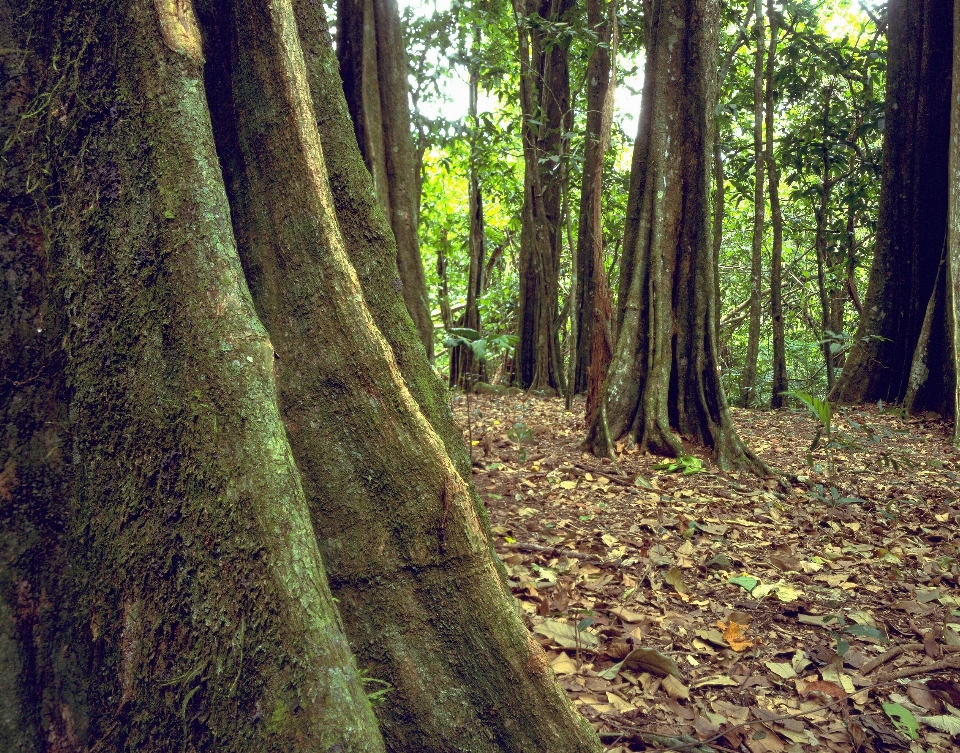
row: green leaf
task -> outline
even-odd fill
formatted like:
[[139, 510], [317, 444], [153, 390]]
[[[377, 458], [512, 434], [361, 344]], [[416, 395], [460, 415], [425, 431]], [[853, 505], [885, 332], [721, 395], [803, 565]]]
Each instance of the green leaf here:
[[472, 342], [480, 338], [480, 333], [475, 329], [463, 327], [455, 327], [448, 330], [447, 331], [448, 336], [455, 338], [461, 338], [469, 342]]
[[858, 625], [849, 626], [844, 628], [844, 632], [854, 636], [872, 638], [880, 641], [884, 643], [888, 642], [886, 635], [881, 631], [875, 627], [868, 625]]
[[737, 585], [743, 588], [748, 592], [752, 592], [755, 587], [760, 583], [759, 579], [749, 576], [736, 576], [728, 580], [729, 584]]
[[918, 740], [919, 737], [918, 732], [919, 726], [917, 720], [911, 712], [899, 703], [883, 703], [882, 708], [897, 729], [904, 733], [912, 740]]

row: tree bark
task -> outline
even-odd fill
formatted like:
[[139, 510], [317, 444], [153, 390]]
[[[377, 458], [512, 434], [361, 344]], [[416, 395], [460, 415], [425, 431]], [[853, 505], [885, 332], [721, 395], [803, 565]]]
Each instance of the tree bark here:
[[753, 407], [757, 401], [756, 386], [760, 347], [762, 268], [762, 261], [766, 200], [764, 188], [764, 142], [763, 135], [764, 113], [764, 75], [765, 39], [762, 0], [756, 0], [757, 5], [754, 32], [755, 49], [753, 79], [754, 122], [753, 127], [754, 201], [751, 260], [749, 322], [747, 345], [741, 381], [740, 403], [741, 407]]
[[[880, 400], [898, 402], [904, 399], [909, 381], [912, 358], [934, 286], [946, 229], [950, 101], [953, 48], [953, 5], [929, 0], [912, 2], [893, 0], [889, 3], [887, 91], [880, 204], [876, 245], [862, 317], [855, 340], [831, 398], [844, 404]], [[933, 345], [943, 348], [945, 341]]]
[[[343, 173], [328, 172], [320, 137], [343, 138], [342, 93], [332, 115], [316, 104], [338, 86], [320, 10], [279, 0], [208, 3], [199, 7], [133, 0], [120, 4], [0, 4], [0, 20], [32, 25], [2, 45], [4, 83], [24, 87], [21, 54], [41, 70], [30, 96], [4, 103], [1, 139], [17, 151], [4, 155], [3, 220], [19, 233], [0, 242], [6, 280], [2, 306], [17, 314], [15, 327], [5, 328], [0, 413], [7, 441], [0, 450], [4, 584], [0, 622], [4, 692], [17, 713], [0, 719], [0, 734], [26, 750], [226, 750], [384, 750], [347, 638], [365, 670], [394, 687], [377, 710], [387, 749], [394, 751], [597, 751], [596, 738], [552, 680], [543, 653], [522, 626], [490, 552], [475, 493], [454, 466], [440, 436], [403, 380], [395, 353], [408, 354], [402, 336], [393, 349], [367, 308], [336, 210], [336, 193], [353, 188]], [[357, 255], [392, 266], [391, 246], [368, 243]], [[341, 153], [341, 170], [365, 173], [356, 146]], [[322, 554], [340, 602], [335, 607], [326, 583]], [[23, 118], [40, 103], [53, 119]], [[410, 373], [429, 368], [421, 348]]]
[[[484, 289], [485, 253], [485, 234], [483, 205], [478, 168], [478, 149], [479, 127], [477, 104], [479, 89], [479, 61], [475, 59], [470, 62], [469, 81], [469, 114], [472, 132], [470, 142], [469, 171], [468, 179], [469, 187], [468, 209], [469, 213], [469, 262], [466, 304], [461, 326], [481, 332], [479, 301]], [[483, 376], [483, 364], [469, 347], [459, 346], [452, 350], [450, 365], [450, 384], [465, 390], [471, 389]], [[474, 55], [479, 54], [479, 26], [474, 31]]]
[[[590, 57], [586, 74], [587, 88], [587, 107], [584, 160], [581, 187], [576, 258], [575, 318], [575, 343], [573, 393], [580, 394], [588, 390], [588, 385], [593, 383], [597, 389], [602, 386], [612, 347], [611, 342], [594, 343], [595, 335], [605, 342], [610, 325], [603, 316], [609, 316], [611, 307], [608, 301], [598, 309], [596, 300], [608, 298], [609, 294], [603, 260], [602, 195], [603, 160], [609, 145], [615, 78], [612, 64], [616, 42], [616, 2], [612, 0], [605, 5], [601, 0], [589, 0], [586, 5], [588, 26], [597, 32], [597, 40]], [[594, 382], [588, 378], [594, 350], [607, 361], [598, 365]], [[605, 9], [609, 18], [604, 23]]]
[[[569, 103], [569, 79], [566, 50], [559, 45], [544, 45], [543, 32], [531, 28], [527, 19], [536, 12], [544, 19], [556, 21], [572, 8], [573, 0], [512, 0], [518, 33], [524, 172], [524, 199], [522, 212], [519, 268], [520, 286], [518, 325], [519, 340], [516, 351], [516, 378], [522, 388], [563, 390], [564, 374], [557, 322], [560, 253], [562, 242], [562, 182], [565, 172], [560, 166], [572, 120]], [[558, 157], [541, 164], [541, 158]]]
[[418, 242], [420, 170], [420, 161], [413, 143], [408, 95], [407, 60], [396, 0], [338, 0], [338, 59], [344, 90], [360, 149], [373, 180], [376, 193], [386, 212], [397, 243], [398, 282], [409, 313], [431, 360], [434, 352], [434, 337], [429, 298]]
[[[172, 750], [286, 751], [294, 747], [362, 752], [384, 749], [325, 578], [310, 515], [277, 407], [273, 345], [257, 318], [237, 256], [203, 90], [200, 33], [190, 7], [134, 0], [123, 4], [0, 2], [3, 67], [3, 218], [2, 263], [8, 285], [3, 288], [4, 334], [0, 419], [6, 439], [0, 452], [3, 543], [0, 627], [3, 660], [1, 737], [5, 751]], [[47, 107], [43, 119], [27, 115]]]
[[[446, 387], [423, 356], [422, 342], [411, 324], [402, 291], [396, 260], [396, 241], [386, 214], [377, 199], [370, 172], [364, 165], [339, 76], [330, 74], [338, 65], [322, 10], [311, 0], [293, 0], [316, 121], [330, 182], [339, 231], [350, 261], [359, 279], [366, 305], [378, 328], [390, 345], [403, 378], [422, 411], [440, 437], [461, 475], [469, 479], [471, 465], [462, 434], [451, 415]], [[478, 503], [478, 514], [485, 517], [482, 504]]]
[[952, 394], [954, 422], [953, 437], [954, 444], [960, 443], [960, 422], [957, 418], [960, 413], [960, 318], [957, 313], [960, 302], [960, 53], [960, 4], [954, 3], [954, 49], [952, 75], [950, 138], [948, 169], [948, 217], [946, 243], [946, 290], [947, 328], [950, 345], [950, 365], [954, 379]]
[[777, 409], [788, 406], [788, 398], [784, 393], [790, 389], [786, 361], [782, 295], [783, 217], [780, 203], [779, 186], [780, 175], [774, 152], [774, 117], [775, 97], [774, 86], [779, 26], [779, 17], [771, 0], [767, 0], [767, 14], [770, 26], [770, 39], [768, 52], [765, 88], [765, 108], [766, 130], [765, 155], [768, 179], [772, 227], [773, 231], [771, 257], [770, 307], [772, 327], [772, 385], [771, 408]]
[[709, 222], [709, 168], [716, 100], [718, 3], [714, 0], [649, 0], [645, 5], [647, 52], [640, 132], [634, 153], [623, 253], [618, 339], [600, 408], [586, 441], [597, 455], [613, 456], [617, 440], [632, 441], [650, 452], [674, 455], [684, 452], [684, 441], [711, 448], [719, 467], [764, 470], [761, 462], [742, 444], [734, 429], [718, 374], [715, 278]]

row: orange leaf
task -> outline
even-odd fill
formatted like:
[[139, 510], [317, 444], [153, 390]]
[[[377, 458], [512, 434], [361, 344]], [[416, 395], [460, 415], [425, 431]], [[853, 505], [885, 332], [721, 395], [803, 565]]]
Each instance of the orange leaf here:
[[743, 632], [745, 628], [737, 622], [731, 621], [728, 623], [718, 620], [717, 624], [723, 631], [723, 638], [734, 651], [739, 652], [743, 651], [754, 646], [754, 641], [744, 637]]

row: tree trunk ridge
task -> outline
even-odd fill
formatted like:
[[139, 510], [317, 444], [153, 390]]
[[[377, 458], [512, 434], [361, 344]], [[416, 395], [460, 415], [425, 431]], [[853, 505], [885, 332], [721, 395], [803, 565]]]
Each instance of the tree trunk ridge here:
[[[29, 406], [5, 384], [0, 409], [6, 432], [18, 427], [25, 410], [59, 420], [74, 452], [72, 463], [36, 444], [59, 440], [49, 429], [2, 448], [6, 583], [0, 615], [0, 650], [15, 644], [12, 691], [20, 716], [3, 717], [0, 738], [38, 752], [56, 738], [59, 750], [378, 751], [597, 751], [596, 737], [553, 680], [543, 652], [523, 627], [492, 553], [481, 505], [469, 481], [442, 397], [390, 278], [396, 267], [371, 190], [358, 201], [372, 220], [340, 220], [369, 184], [344, 109], [321, 12], [308, 3], [213, 0], [178, 12], [173, 4], [128, 0], [106, 14], [100, 4], [48, 3], [32, 14], [0, 1], [0, 21], [15, 17], [51, 27], [22, 29], [2, 53], [6, 77], [9, 51], [33, 45], [44, 79], [35, 93], [51, 92], [58, 115], [35, 140], [17, 132], [16, 117], [3, 119], [2, 142], [43, 147], [54, 176], [42, 194], [59, 208], [20, 225], [17, 243], [0, 245], [4, 257], [30, 271], [49, 252], [50, 273], [25, 275], [22, 289], [50, 310], [51, 335], [63, 344]], [[374, 719], [354, 656], [365, 671], [393, 686]], [[10, 339], [36, 357], [36, 311], [24, 309]], [[68, 490], [62, 521], [29, 521], [51, 505], [58, 478]], [[0, 187], [4, 197], [33, 208], [23, 181]], [[20, 486], [59, 460], [48, 485]], [[40, 524], [56, 533], [41, 551], [32, 543]], [[48, 388], [64, 380], [70, 388], [62, 397]], [[17, 374], [36, 364], [10, 364]]]

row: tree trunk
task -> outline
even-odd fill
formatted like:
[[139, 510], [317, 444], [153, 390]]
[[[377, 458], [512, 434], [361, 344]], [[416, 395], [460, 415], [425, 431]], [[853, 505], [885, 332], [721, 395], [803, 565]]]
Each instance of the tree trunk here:
[[[576, 257], [576, 276], [574, 330], [575, 347], [572, 392], [578, 395], [588, 390], [592, 354], [595, 349], [602, 356], [612, 350], [612, 343], [594, 343], [595, 325], [601, 327], [597, 335], [604, 340], [609, 327], [596, 303], [597, 299], [609, 297], [603, 259], [602, 195], [603, 161], [609, 143], [615, 82], [611, 52], [616, 46], [616, 1], [607, 2], [608, 19], [604, 22], [605, 9], [603, 0], [587, 0], [587, 25], [598, 33], [597, 40], [590, 57], [586, 74], [587, 90], [587, 109]], [[600, 387], [606, 372], [608, 361], [596, 369]], [[606, 311], [611, 309], [607, 302]]]
[[651, 452], [674, 455], [684, 452], [684, 441], [712, 448], [719, 467], [764, 470], [761, 462], [745, 447], [735, 433], [719, 377], [717, 359], [715, 278], [709, 223], [709, 168], [716, 100], [718, 3], [714, 0], [649, 0], [645, 5], [647, 51], [640, 131], [633, 158], [621, 281], [619, 335], [599, 411], [589, 431], [587, 443], [598, 455], [613, 456], [617, 440], [633, 441]]
[[[479, 61], [475, 59], [470, 62], [469, 93], [469, 114], [472, 129], [470, 146], [469, 181], [469, 265], [466, 304], [461, 326], [481, 332], [479, 300], [484, 288], [485, 234], [483, 206], [478, 169], [478, 151], [479, 125], [477, 106], [479, 83]], [[451, 353], [450, 369], [451, 385], [469, 391], [483, 376], [483, 364], [469, 347], [457, 346]], [[479, 54], [479, 26], [474, 32], [474, 55]]]
[[413, 143], [411, 128], [405, 48], [396, 0], [338, 0], [338, 55], [340, 72], [357, 139], [366, 164], [373, 178], [375, 191], [386, 212], [397, 243], [397, 279], [407, 308], [430, 358], [434, 348], [433, 325], [418, 239], [420, 171], [420, 160]]
[[[377, 710], [389, 751], [598, 750], [594, 736], [553, 682], [543, 653], [525, 630], [497, 573], [474, 495], [403, 380], [394, 353], [408, 355], [402, 336], [392, 349], [366, 307], [331, 194], [352, 187], [342, 174], [327, 171], [316, 115], [328, 115], [326, 138], [343, 138], [342, 94], [332, 116], [316, 104], [338, 84], [318, 10], [277, 0], [209, 3], [200, 8], [131, 0], [119, 6], [0, 6], [0, 36], [31, 22], [2, 46], [4, 82], [34, 89], [3, 103], [2, 141], [15, 151], [4, 155], [3, 225], [19, 229], [0, 246], [6, 278], [3, 309], [17, 312], [15, 327], [4, 327], [4, 382], [0, 412], [8, 442], [0, 451], [5, 581], [0, 617], [5, 713], [0, 722], [0, 740], [13, 740], [24, 750], [384, 750], [346, 639], [369, 674], [394, 686]], [[369, 241], [361, 252], [390, 268], [394, 259]], [[40, 102], [57, 115], [49, 121], [22, 117]], [[338, 165], [365, 172], [354, 144]], [[27, 81], [19, 58], [34, 44]], [[321, 552], [340, 603], [329, 596]], [[409, 373], [430, 369], [421, 351]]]
[[899, 403], [904, 398], [909, 381], [912, 359], [934, 285], [946, 230], [947, 202], [947, 176], [953, 34], [953, 5], [932, 0], [891, 0], [889, 4], [887, 89], [880, 202], [876, 247], [857, 337], [831, 398], [845, 404], [881, 400]]
[[831, 348], [831, 342], [827, 334], [830, 329], [830, 297], [827, 278], [828, 262], [826, 258], [827, 230], [827, 214], [829, 210], [829, 197], [832, 187], [825, 170], [821, 187], [822, 191], [819, 205], [816, 210], [815, 253], [817, 268], [818, 298], [819, 296], [820, 314], [819, 330], [815, 334], [819, 335], [826, 373], [828, 392], [834, 388], [835, 378]]
[[[903, 402], [904, 409], [911, 414], [929, 411], [943, 414], [954, 411], [953, 396], [955, 375], [952, 371], [950, 347], [936, 347], [937, 343], [948, 339], [948, 330], [946, 274], [946, 250], [941, 261], [934, 288], [927, 305], [923, 322], [911, 364], [911, 372]], [[948, 389], [941, 389], [945, 384]]]
[[[558, 166], [565, 144], [564, 135], [570, 130], [569, 83], [566, 52], [560, 45], [545, 47], [541, 32], [530, 28], [527, 18], [535, 12], [550, 20], [557, 20], [572, 7], [572, 0], [512, 0], [518, 32], [523, 149], [524, 153], [524, 199], [521, 219], [519, 320], [518, 329], [519, 340], [516, 351], [516, 378], [522, 388], [563, 390], [564, 376], [557, 323], [561, 234], [562, 176], [566, 173]], [[541, 158], [558, 157], [543, 164]]]
[[785, 393], [789, 388], [785, 348], [785, 329], [783, 317], [782, 286], [783, 217], [780, 203], [779, 186], [780, 176], [774, 153], [774, 111], [775, 103], [774, 78], [778, 40], [779, 18], [771, 0], [767, 0], [767, 14], [770, 25], [770, 39], [767, 60], [765, 100], [766, 135], [765, 152], [773, 233], [771, 259], [770, 305], [772, 328], [772, 384], [771, 409], [785, 408], [789, 404]]
[[449, 295], [448, 261], [447, 256], [448, 236], [445, 228], [440, 228], [437, 249], [437, 273], [440, 283], [439, 299], [442, 325], [448, 330], [454, 327]]
[[[313, 102], [313, 108], [333, 195], [339, 230], [349, 259], [359, 279], [367, 308], [378, 328], [390, 345], [402, 376], [425, 416], [442, 439], [460, 474], [469, 479], [471, 465], [461, 431], [454, 421], [450, 411], [446, 387], [423, 356], [422, 342], [411, 324], [399, 281], [396, 241], [388, 219], [376, 196], [370, 173], [364, 165], [339, 76], [331, 75], [330, 70], [337, 70], [337, 60], [322, 11], [313, 0], [293, 0], [301, 42], [304, 49], [307, 77]], [[478, 515], [485, 516], [482, 504], [478, 503]]]
[[[3, 646], [1, 740], [8, 751], [173, 750], [282, 751], [299, 748], [375, 751], [384, 749], [326, 581], [309, 512], [278, 409], [273, 375], [274, 349], [254, 310], [238, 259], [204, 96], [200, 34], [191, 10], [147, 1], [108, 4], [84, 3], [0, 3], [4, 96], [0, 140], [5, 144], [2, 210], [2, 246], [4, 318], [0, 418], [6, 440], [0, 452], [3, 543], [0, 639]], [[55, 117], [23, 117], [40, 105]]]
[[[723, 240], [723, 224], [725, 213], [725, 177], [720, 128], [714, 128], [713, 158], [714, 200], [712, 218], [712, 243], [714, 262], [714, 273], [718, 281], [720, 277], [719, 262]], [[748, 37], [746, 31], [753, 13], [753, 3], [747, 9], [741, 30], [725, 56], [719, 71], [717, 88], [718, 92], [722, 92], [725, 80], [735, 56]], [[722, 309], [721, 289], [718, 283], [715, 290], [718, 330], [715, 336], [719, 344], [719, 313]]]
[[950, 346], [950, 365], [954, 379], [954, 388], [952, 392], [954, 423], [953, 440], [956, 445], [960, 440], [960, 344], [960, 318], [957, 313], [960, 302], [960, 53], [960, 3], [954, 3], [954, 49], [952, 75], [950, 138], [948, 171], [948, 217], [946, 241], [946, 289], [947, 327]]
[[760, 346], [762, 267], [762, 258], [766, 199], [764, 188], [764, 142], [763, 138], [764, 108], [763, 77], [765, 49], [763, 0], [756, 0], [755, 43], [753, 82], [754, 121], [753, 128], [754, 196], [754, 210], [751, 255], [750, 295], [748, 338], [744, 366], [741, 381], [740, 406], [753, 407], [758, 399], [756, 385]]

